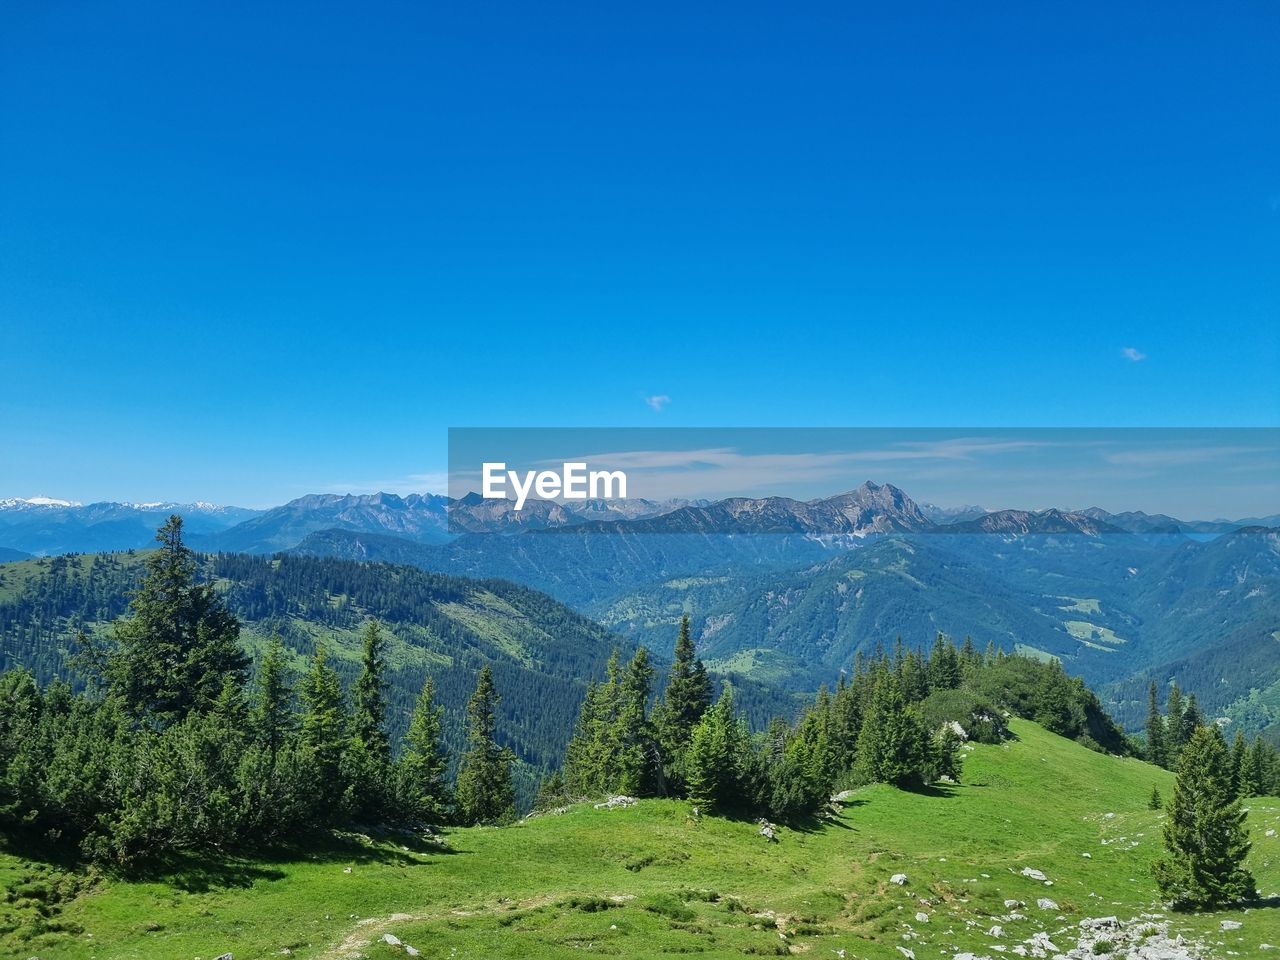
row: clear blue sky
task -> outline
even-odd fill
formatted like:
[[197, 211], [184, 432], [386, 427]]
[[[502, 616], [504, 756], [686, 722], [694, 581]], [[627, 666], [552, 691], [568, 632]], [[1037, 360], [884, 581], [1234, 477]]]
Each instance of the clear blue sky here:
[[444, 471], [447, 426], [1280, 425], [1280, 364], [1280, 8], [1274, 2], [858, 5], [534, 4], [54, 4], [19, 1], [0, 13], [0, 497], [41, 493], [78, 499], [206, 499], [262, 506], [312, 490], [408, 488]]

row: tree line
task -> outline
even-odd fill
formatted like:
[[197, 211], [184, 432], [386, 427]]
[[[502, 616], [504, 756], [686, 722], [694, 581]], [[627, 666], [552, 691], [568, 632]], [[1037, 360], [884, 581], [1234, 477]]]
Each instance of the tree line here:
[[967, 739], [997, 741], [1005, 735], [1004, 710], [1010, 710], [1098, 749], [1127, 751], [1127, 741], [1083, 683], [1066, 675], [1057, 661], [1043, 662], [993, 649], [981, 654], [968, 639], [959, 647], [940, 633], [929, 653], [905, 648], [900, 639], [891, 655], [881, 649], [869, 659], [857, 658], [851, 676], [841, 676], [834, 690], [824, 687], [792, 723], [779, 717], [754, 735], [736, 705], [732, 684], [713, 703], [712, 686], [704, 665], [696, 658], [687, 616], [681, 623], [674, 659], [661, 696], [653, 700], [654, 672], [643, 647], [624, 666], [615, 653], [602, 680], [589, 686], [562, 771], [544, 784], [539, 804], [547, 807], [583, 797], [607, 794], [686, 797], [701, 811], [792, 821], [819, 815], [835, 791], [877, 781], [913, 790], [960, 778], [960, 745]]
[[349, 692], [321, 647], [301, 677], [294, 677], [281, 641], [271, 643], [253, 678], [239, 640], [240, 625], [210, 584], [197, 582], [195, 558], [182, 542], [182, 520], [175, 516], [158, 531], [159, 549], [145, 559], [146, 571], [126, 618], [117, 621], [109, 644], [83, 637], [78, 664], [91, 680], [83, 693], [58, 678], [41, 687], [28, 670], [12, 670], [0, 677], [0, 827], [71, 847], [88, 859], [127, 867], [183, 849], [220, 848], [300, 837], [325, 828], [358, 824], [424, 824], [452, 818], [461, 823], [500, 823], [516, 816], [510, 752], [495, 742], [497, 692], [490, 669], [483, 667], [467, 709], [468, 737], [454, 787], [446, 779], [449, 759], [442, 741], [443, 714], [430, 679], [423, 687], [398, 752], [387, 734], [385, 638], [374, 620], [364, 629], [361, 668]]

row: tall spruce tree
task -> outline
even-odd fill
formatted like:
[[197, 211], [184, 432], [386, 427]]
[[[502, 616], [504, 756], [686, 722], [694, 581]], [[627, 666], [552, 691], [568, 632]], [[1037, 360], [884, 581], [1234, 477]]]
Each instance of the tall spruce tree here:
[[726, 684], [720, 698], [695, 726], [689, 742], [686, 765], [687, 795], [701, 811], [722, 811], [731, 808], [743, 799], [741, 775], [745, 744], [745, 733], [735, 708], [732, 687]]
[[457, 807], [463, 822], [470, 824], [498, 824], [510, 822], [515, 816], [515, 799], [511, 773], [512, 754], [497, 744], [495, 707], [499, 699], [489, 666], [485, 665], [480, 672], [476, 689], [468, 705], [469, 749], [462, 759], [456, 790]]
[[1178, 910], [1214, 909], [1250, 899], [1256, 895], [1255, 882], [1244, 864], [1250, 846], [1245, 822], [1246, 816], [1238, 801], [1229, 799], [1229, 762], [1227, 749], [1218, 730], [1199, 726], [1180, 752], [1178, 775], [1163, 831], [1168, 855], [1154, 864], [1155, 877], [1162, 894]]
[[1167, 700], [1165, 730], [1166, 728], [1165, 749], [1168, 766], [1172, 769], [1176, 764], [1181, 748], [1185, 742], [1183, 738], [1184, 728], [1183, 724], [1185, 707], [1182, 693], [1178, 684], [1175, 680], [1171, 685]]
[[1164, 767], [1168, 766], [1164, 720], [1160, 712], [1157, 683], [1152, 679], [1148, 692], [1148, 705], [1146, 722], [1147, 758], [1149, 762]]
[[280, 636], [275, 634], [268, 646], [258, 671], [251, 720], [251, 724], [260, 746], [267, 754], [270, 768], [274, 769], [280, 751], [286, 740], [296, 730], [297, 722], [292, 703], [293, 696], [288, 662]]
[[450, 803], [447, 779], [448, 755], [443, 743], [443, 708], [436, 703], [434, 679], [428, 677], [417, 701], [404, 741], [404, 746], [396, 767], [396, 790], [399, 812], [410, 819], [439, 822], [445, 819]]
[[348, 718], [339, 674], [328, 664], [325, 649], [319, 646], [300, 685], [300, 693], [303, 709], [300, 738], [303, 755], [300, 762], [307, 771], [312, 788], [311, 806], [318, 822], [331, 822], [342, 817], [347, 787], [343, 762], [349, 738]]
[[385, 730], [386, 712], [385, 642], [377, 620], [370, 620], [362, 636], [362, 669], [353, 687], [353, 734], [365, 750], [377, 761], [385, 764], [390, 758], [389, 739]]
[[652, 728], [647, 713], [654, 671], [649, 664], [647, 651], [642, 645], [629, 663], [620, 688], [619, 709], [613, 739], [619, 766], [617, 789], [622, 793], [632, 795], [645, 795], [652, 792], [658, 769], [658, 753]]
[[173, 514], [155, 535], [160, 547], [145, 559], [146, 573], [130, 604], [131, 616], [115, 624], [115, 646], [106, 663], [108, 686], [135, 715], [145, 715], [161, 727], [179, 721], [193, 711], [208, 711], [219, 697], [228, 678], [239, 685], [245, 682], [249, 661], [239, 645], [240, 625], [208, 583], [197, 583], [195, 558], [182, 540], [183, 520]]
[[930, 741], [915, 707], [906, 704], [895, 673], [885, 673], [876, 681], [860, 732], [857, 748], [857, 768], [861, 777], [868, 782], [882, 782], [904, 787], [920, 786], [927, 781], [932, 771]]
[[691, 635], [689, 618], [687, 614], [682, 617], [674, 651], [674, 657], [668, 676], [667, 684], [657, 712], [656, 723], [661, 748], [670, 770], [678, 770], [694, 727], [711, 705], [713, 685], [702, 661], [696, 657], [695, 648]]

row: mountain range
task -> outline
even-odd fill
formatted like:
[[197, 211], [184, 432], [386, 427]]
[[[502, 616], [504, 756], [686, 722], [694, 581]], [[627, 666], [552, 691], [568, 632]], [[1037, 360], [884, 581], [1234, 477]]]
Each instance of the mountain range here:
[[1200, 692], [1205, 706], [1257, 729], [1280, 729], [1280, 549], [1275, 515], [1250, 526], [1243, 521], [1187, 521], [1135, 511], [1045, 509], [1037, 511], [923, 507], [894, 485], [867, 483], [838, 496], [805, 501], [782, 497], [733, 498], [712, 502], [592, 501], [567, 505], [532, 500], [518, 513], [507, 502], [428, 495], [311, 495], [267, 511], [170, 504], [78, 504], [49, 500], [0, 502], [0, 562], [35, 554], [146, 548], [156, 525], [170, 512], [184, 513], [192, 547], [211, 553], [277, 555], [391, 565], [484, 582], [499, 578], [547, 594], [626, 640], [668, 654], [681, 615], [690, 614], [700, 651], [714, 669], [770, 685], [784, 694], [812, 689], [900, 635], [912, 646], [928, 643], [937, 631], [1059, 660], [1104, 690], [1124, 721], [1137, 724], [1146, 682], [1175, 679]]
[[996, 532], [996, 526], [1028, 532], [1116, 532], [1213, 537], [1247, 525], [1280, 525], [1280, 515], [1239, 520], [1188, 521], [1136, 511], [1112, 513], [1099, 509], [1025, 511], [919, 505], [893, 484], [866, 483], [843, 494], [805, 501], [783, 497], [733, 498], [718, 500], [594, 500], [561, 503], [531, 499], [517, 512], [510, 501], [487, 500], [474, 493], [457, 499], [435, 494], [309, 494], [268, 510], [208, 504], [103, 502], [87, 504], [47, 497], [0, 499], [0, 549], [34, 555], [146, 548], [157, 525], [172, 512], [183, 514], [190, 543], [210, 551], [270, 553], [297, 548], [312, 534], [332, 530], [368, 535], [390, 535], [416, 543], [443, 544], [471, 534], [520, 534], [532, 531], [582, 528], [594, 532], [621, 532], [678, 534], [790, 534], [815, 538], [837, 548], [855, 545], [858, 540], [896, 532]]

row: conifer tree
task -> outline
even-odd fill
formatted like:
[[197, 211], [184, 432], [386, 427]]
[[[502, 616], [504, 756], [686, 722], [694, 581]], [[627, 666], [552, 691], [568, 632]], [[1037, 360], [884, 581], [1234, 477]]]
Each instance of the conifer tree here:
[[299, 687], [303, 710], [299, 742], [305, 754], [301, 760], [312, 786], [314, 813], [321, 822], [330, 822], [341, 816], [346, 788], [343, 761], [348, 739], [348, 718], [339, 675], [328, 665], [326, 652], [322, 646], [317, 649], [310, 666]]
[[686, 613], [682, 618], [666, 687], [655, 718], [661, 748], [671, 770], [678, 769], [684, 750], [688, 743], [695, 725], [710, 706], [712, 697], [711, 680], [702, 661], [696, 657], [694, 644], [691, 637], [689, 617]]
[[480, 672], [475, 692], [468, 704], [469, 748], [461, 762], [456, 791], [457, 806], [463, 822], [470, 824], [497, 824], [510, 822], [515, 816], [515, 799], [511, 773], [512, 754], [497, 744], [495, 710], [499, 697], [494, 685], [490, 668], [486, 664]]
[[1182, 746], [1186, 742], [1183, 740], [1184, 726], [1183, 722], [1185, 708], [1182, 694], [1178, 684], [1175, 680], [1171, 685], [1167, 700], [1165, 728], [1166, 732], [1165, 743], [1165, 749], [1168, 766], [1173, 770]]
[[249, 661], [239, 646], [239, 624], [209, 584], [196, 583], [196, 561], [182, 540], [182, 518], [174, 514], [156, 533], [160, 548], [145, 559], [146, 573], [131, 602], [131, 616], [115, 624], [115, 648], [106, 662], [109, 688], [135, 715], [146, 715], [162, 727], [180, 720], [193, 710], [208, 711], [222, 692], [226, 677], [243, 685]]
[[868, 782], [884, 782], [904, 787], [920, 785], [928, 779], [931, 763], [929, 739], [915, 708], [906, 705], [895, 674], [886, 673], [877, 680], [862, 724], [857, 749], [859, 774]]
[[280, 636], [276, 633], [269, 644], [258, 672], [251, 721], [259, 745], [267, 754], [270, 769], [274, 769], [280, 751], [286, 740], [296, 729], [297, 723], [293, 708], [289, 666]]
[[377, 620], [369, 620], [362, 637], [362, 670], [353, 687], [353, 734], [372, 757], [384, 763], [390, 758], [389, 740], [384, 728], [386, 709], [385, 642]]
[[[946, 636], [939, 631], [928, 660], [928, 675], [929, 687], [934, 690], [943, 689], [953, 689], [959, 686], [961, 679], [961, 659], [954, 646]], [[973, 644], [966, 638], [971, 653]]]
[[1179, 747], [1183, 746], [1188, 743], [1195, 730], [1204, 724], [1204, 717], [1199, 708], [1196, 695], [1192, 693], [1186, 698], [1186, 706], [1182, 716], [1181, 727], [1179, 738]]
[[396, 767], [396, 791], [400, 812], [412, 819], [438, 822], [444, 819], [450, 800], [446, 775], [448, 756], [442, 740], [444, 711], [436, 702], [434, 679], [428, 677], [419, 696], [405, 737], [403, 750]]
[[686, 772], [688, 797], [701, 811], [719, 811], [732, 807], [741, 796], [741, 769], [745, 736], [735, 708], [732, 687], [727, 684], [719, 699], [694, 727], [688, 750]]
[[1168, 855], [1155, 863], [1154, 870], [1159, 889], [1176, 910], [1212, 909], [1234, 904], [1256, 896], [1255, 881], [1244, 864], [1250, 846], [1245, 822], [1246, 816], [1238, 801], [1229, 799], [1229, 762], [1227, 749], [1218, 730], [1198, 726], [1180, 754], [1177, 779], [1164, 829], [1164, 840]]
[[1154, 764], [1164, 767], [1168, 767], [1168, 757], [1165, 744], [1165, 730], [1164, 721], [1160, 713], [1157, 683], [1152, 679], [1148, 692], [1148, 705], [1146, 725], [1147, 748], [1146, 752], [1148, 761]]
[[1242, 791], [1243, 783], [1242, 776], [1248, 754], [1248, 747], [1242, 730], [1237, 729], [1233, 741], [1229, 762], [1229, 771], [1228, 778], [1230, 799], [1237, 799], [1244, 796]]
[[617, 788], [623, 794], [644, 795], [650, 792], [658, 765], [658, 757], [652, 729], [647, 714], [653, 675], [648, 659], [647, 651], [642, 645], [629, 663], [620, 687], [619, 707], [613, 739], [619, 768]]

